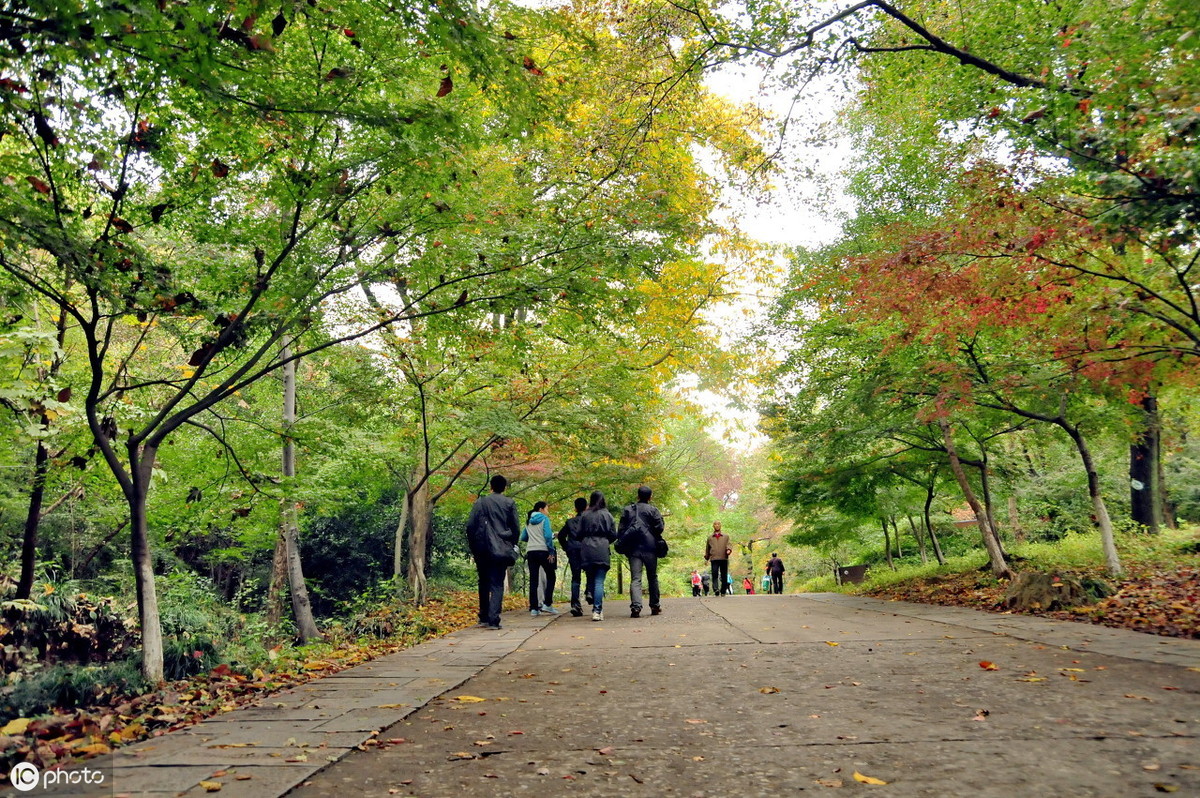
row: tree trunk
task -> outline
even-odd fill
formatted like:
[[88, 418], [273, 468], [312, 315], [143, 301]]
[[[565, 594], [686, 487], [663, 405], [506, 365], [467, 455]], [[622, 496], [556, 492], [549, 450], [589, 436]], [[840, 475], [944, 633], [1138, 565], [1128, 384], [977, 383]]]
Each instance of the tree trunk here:
[[1012, 572], [1007, 563], [996, 536], [989, 523], [987, 515], [970, 485], [954, 445], [949, 422], [944, 418], [939, 418], [938, 422], [941, 429], [951, 468], [968, 503], [974, 512], [981, 531], [985, 550], [987, 551], [992, 572], [997, 578], [1011, 578]]
[[[31, 598], [37, 557], [37, 538], [41, 515], [41, 509], [44, 497], [50, 457], [44, 440], [38, 440], [33, 476], [33, 481], [30, 492], [21, 550], [21, 571], [15, 599], [27, 599]], [[43, 415], [43, 424], [49, 424], [48, 419]]]
[[407, 576], [414, 602], [418, 606], [423, 606], [427, 601], [426, 559], [427, 545], [432, 515], [432, 510], [428, 480], [423, 480], [415, 491], [410, 494], [411, 508], [411, 526], [409, 539]]
[[288, 574], [287, 541], [282, 529], [277, 532], [274, 550], [266, 604], [266, 619], [269, 627], [278, 627], [284, 616], [284, 599]]
[[142, 672], [147, 681], [154, 685], [164, 680], [164, 654], [161, 622], [157, 600], [152, 556], [148, 536], [146, 502], [156, 451], [154, 447], [145, 447], [139, 454], [136, 443], [129, 446], [130, 470], [130, 482], [126, 496], [130, 511], [131, 527], [131, 550], [142, 640]]
[[1132, 519], [1146, 527], [1149, 532], [1157, 535], [1163, 523], [1162, 488], [1160, 477], [1160, 428], [1156, 398], [1151, 394], [1142, 399], [1142, 428], [1130, 447], [1130, 461], [1129, 465], [1131, 512]]
[[1122, 575], [1123, 570], [1115, 544], [1114, 529], [1103, 498], [1098, 475], [1090, 451], [1080, 430], [1060, 420], [1056, 422], [1067, 432], [1075, 443], [1087, 475], [1089, 493], [1092, 500], [1095, 517], [1100, 529], [1103, 550], [1109, 575], [1115, 577]]
[[928, 563], [927, 552], [927, 548], [925, 542], [924, 537], [917, 527], [911, 515], [906, 515], [912, 533], [918, 545], [920, 558], [923, 565]]
[[405, 486], [402, 493], [402, 503], [400, 517], [395, 532], [393, 558], [393, 576], [397, 581], [404, 576], [404, 546], [409, 516], [410, 498], [407, 486]]
[[1003, 552], [1003, 547], [999, 542], [999, 528], [995, 519], [994, 504], [990, 488], [990, 473], [987, 455], [983, 453], [981, 457], [979, 468], [981, 476], [981, 488], [984, 510], [987, 517], [988, 525], [992, 532], [996, 536], [998, 544]]
[[903, 556], [901, 535], [894, 515], [889, 517], [891, 523], [895, 548], [896, 558], [902, 558]]
[[321, 634], [314, 620], [303, 572], [300, 550], [297, 506], [292, 494], [295, 471], [295, 453], [292, 432], [296, 419], [296, 361], [291, 359], [291, 348], [285, 345], [281, 351], [281, 358], [288, 361], [283, 366], [283, 385], [284, 403], [283, 410], [284, 440], [282, 462], [284, 481], [283, 511], [281, 521], [286, 548], [287, 570], [293, 613], [298, 633], [302, 642], [320, 638]]
[[931, 521], [930, 508], [935, 495], [935, 482], [932, 478], [927, 490], [927, 495], [923, 511], [923, 517], [924, 525], [934, 551], [935, 557], [940, 565], [945, 565], [945, 559]]
[[1025, 532], [1021, 524], [1019, 516], [1017, 499], [1015, 495], [1010, 494], [1007, 499], [1007, 507], [1010, 527], [1012, 531], [1015, 543], [1023, 543], [1025, 539]]
[[893, 561], [890, 536], [886, 517], [881, 517], [881, 524], [885, 540], [885, 558], [888, 565], [891, 570], [895, 570], [895, 566]]

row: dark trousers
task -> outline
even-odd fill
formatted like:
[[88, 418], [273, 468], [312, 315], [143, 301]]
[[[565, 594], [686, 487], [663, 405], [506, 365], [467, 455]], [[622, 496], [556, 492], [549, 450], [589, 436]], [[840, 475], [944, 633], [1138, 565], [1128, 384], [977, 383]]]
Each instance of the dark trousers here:
[[701, 596], [701, 586], [697, 584], [692, 584], [692, 594], [695, 598]]
[[478, 577], [479, 605], [479, 622], [492, 625], [499, 625], [503, 599], [505, 577], [507, 566], [493, 561], [488, 558], [479, 557], [475, 560]]
[[[531, 551], [526, 554], [529, 573], [529, 595], [530, 609], [535, 610], [544, 605], [549, 606], [552, 602], [556, 578], [555, 566], [550, 563], [550, 551]], [[541, 573], [545, 573], [545, 589], [543, 594], [539, 589]]]
[[771, 575], [771, 592], [775, 594], [782, 594], [783, 590], [783, 574], [781, 573], [777, 574], [773, 573]]
[[[566, 555], [566, 561], [571, 567], [571, 610], [582, 610], [583, 606], [580, 602], [580, 587], [583, 582], [583, 565], [580, 564], [580, 556], [576, 553], [573, 558], [569, 551]], [[592, 595], [592, 589], [588, 588], [588, 595]], [[587, 604], [593, 604], [589, 600]]]
[[721, 595], [728, 592], [728, 560], [722, 559], [720, 560], [715, 559], [710, 560], [711, 576], [715, 595]]

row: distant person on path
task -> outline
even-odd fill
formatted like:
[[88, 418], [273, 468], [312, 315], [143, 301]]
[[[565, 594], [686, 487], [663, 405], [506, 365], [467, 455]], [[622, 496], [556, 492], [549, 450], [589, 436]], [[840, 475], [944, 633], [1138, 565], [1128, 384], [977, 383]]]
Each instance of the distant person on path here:
[[[466, 528], [468, 544], [478, 572], [479, 624], [490, 629], [499, 629], [506, 569], [516, 562], [516, 547], [521, 530], [515, 503], [512, 499], [503, 495], [508, 483], [504, 476], [497, 474], [490, 479], [492, 493], [476, 500], [471, 509]], [[506, 547], [512, 548], [512, 553], [497, 551]]]
[[701, 596], [702, 583], [702, 579], [699, 573], [698, 569], [694, 569], [691, 575], [690, 580], [692, 591], [692, 596], [697, 597]]
[[779, 558], [777, 553], [773, 552], [771, 558], [767, 564], [766, 569], [771, 579], [771, 593], [776, 594], [782, 594], [783, 590], [783, 575], [785, 572], [783, 561]]
[[664, 523], [661, 513], [650, 501], [652, 489], [644, 485], [638, 488], [636, 501], [623, 509], [618, 526], [617, 535], [627, 544], [624, 548], [630, 567], [630, 609], [632, 618], [641, 617], [644, 569], [648, 583], [648, 597], [651, 615], [661, 615], [660, 591], [657, 568], [658, 559], [657, 550], [658, 543], [663, 537]]
[[728, 572], [728, 560], [732, 552], [732, 546], [728, 537], [723, 534], [720, 521], [713, 521], [713, 534], [707, 539], [704, 557], [710, 564], [712, 582], [714, 594], [718, 596], [722, 595], [728, 588], [729, 577]]
[[579, 538], [579, 518], [587, 507], [587, 499], [578, 496], [574, 502], [576, 512], [575, 516], [566, 520], [559, 532], [557, 538], [560, 548], [566, 553], [571, 575], [571, 596], [570, 600], [571, 614], [577, 617], [583, 614], [580, 598], [581, 578], [582, 567], [581, 562], [581, 544]]
[[727, 572], [726, 574], [725, 591], [725, 595], [732, 595], [732, 586], [733, 582], [732, 575]]
[[710, 593], [711, 585], [711, 577], [710, 573], [706, 572], [701, 575], [703, 595], [707, 597]]
[[[529, 574], [529, 595], [530, 615], [535, 616], [542, 614], [558, 614], [552, 605], [557, 563], [552, 526], [549, 518], [545, 511], [548, 504], [544, 501], [537, 501], [530, 513], [525, 526], [520, 535], [520, 540], [527, 543], [526, 557]], [[542, 580], [544, 574], [544, 592]]]
[[743, 586], [747, 595], [752, 595], [755, 593], [754, 586], [749, 576], [743, 578]]
[[591, 587], [593, 612], [592, 621], [603, 621], [604, 582], [611, 563], [609, 546], [617, 538], [615, 522], [607, 508], [605, 498], [601, 491], [592, 491], [587, 508], [580, 518], [581, 563], [586, 573], [587, 584]]
[[764, 594], [769, 593], [771, 589], [771, 579], [769, 569], [763, 573], [761, 584], [761, 589]]

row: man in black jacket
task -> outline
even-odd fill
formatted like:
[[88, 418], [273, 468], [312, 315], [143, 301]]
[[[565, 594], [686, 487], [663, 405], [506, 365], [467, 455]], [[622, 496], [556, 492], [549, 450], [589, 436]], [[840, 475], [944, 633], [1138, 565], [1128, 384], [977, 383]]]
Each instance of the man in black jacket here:
[[[476, 565], [479, 584], [479, 623], [490, 629], [499, 629], [506, 569], [516, 562], [515, 554], [520, 528], [515, 502], [503, 494], [509, 482], [497, 473], [490, 481], [492, 493], [476, 500], [471, 510], [466, 529], [469, 547]], [[504, 543], [512, 548], [511, 556]]]
[[[580, 595], [582, 567], [581, 560], [581, 545], [579, 539], [579, 520], [588, 503], [586, 498], [580, 497], [575, 500], [574, 505], [576, 512], [575, 516], [566, 520], [557, 535], [557, 540], [561, 549], [567, 554], [571, 576], [571, 596], [570, 603], [572, 615], [578, 617], [583, 615]], [[590, 603], [590, 587], [588, 591]]]
[[660, 593], [657, 569], [657, 543], [663, 536], [664, 522], [660, 511], [649, 502], [652, 492], [649, 486], [639, 486], [637, 501], [623, 509], [618, 527], [618, 539], [624, 542], [623, 548], [630, 566], [631, 617], [638, 618], [642, 609], [642, 573], [644, 568], [648, 580], [649, 602], [652, 616], [661, 614]]

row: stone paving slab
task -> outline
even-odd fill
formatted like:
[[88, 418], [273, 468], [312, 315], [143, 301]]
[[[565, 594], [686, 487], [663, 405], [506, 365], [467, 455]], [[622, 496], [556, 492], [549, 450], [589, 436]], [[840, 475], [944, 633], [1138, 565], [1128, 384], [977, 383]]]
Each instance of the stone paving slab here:
[[[171, 796], [207, 794], [198, 782], [206, 780], [221, 782], [220, 795], [264, 798], [281, 795], [387, 728], [415, 712], [433, 698], [458, 685], [514, 650], [553, 619], [508, 613], [503, 631], [464, 630], [264, 698], [256, 705], [225, 713], [187, 728], [120, 749], [108, 756], [86, 762], [89, 767], [107, 769], [112, 781], [101, 790], [58, 792], [54, 795], [104, 796], [123, 795]], [[29, 794], [9, 789], [0, 794], [7, 798]]]
[[[771, 796], [832, 790], [845, 795], [1106, 798], [1159, 794], [1155, 784], [1200, 796], [1200, 674], [1159, 660], [1163, 651], [1189, 661], [1193, 641], [1160, 641], [1133, 633], [1120, 636], [1119, 654], [1092, 650], [1095, 628], [1068, 622], [1025, 625], [1023, 618], [999, 617], [1016, 634], [996, 631], [996, 620], [972, 611], [945, 614], [852, 597], [748, 596], [668, 601], [664, 616], [631, 619], [610, 602], [605, 623], [562, 617], [460, 688], [486, 701], [465, 703], [443, 694], [383, 733], [408, 742], [381, 750], [357, 751], [297, 786], [288, 798], [327, 798], [350, 795], [457, 796]], [[854, 771], [890, 782], [885, 788], [857, 783]]]
[[[496, 795], [769, 796], [835, 789], [835, 795], [1109, 798], [1160, 794], [1156, 786], [1200, 796], [1200, 671], [1200, 643], [1065, 622], [830, 594], [668, 600], [664, 616], [630, 619], [618, 601], [609, 601], [605, 623], [565, 616], [538, 619], [512, 612], [502, 632], [469, 629], [266, 698], [259, 705], [224, 714], [181, 731], [122, 749], [111, 756], [117, 795], [200, 795], [200, 780], [219, 780], [222, 795], [249, 798], [394, 795], [465, 798]], [[857, 783], [854, 771], [889, 781], [885, 788]], [[374, 735], [404, 743], [357, 749]]]

